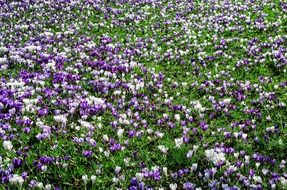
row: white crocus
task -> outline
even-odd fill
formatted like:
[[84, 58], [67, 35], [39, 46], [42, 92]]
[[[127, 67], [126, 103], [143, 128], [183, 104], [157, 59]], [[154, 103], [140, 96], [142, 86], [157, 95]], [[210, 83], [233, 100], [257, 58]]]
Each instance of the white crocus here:
[[215, 149], [208, 149], [210, 150], [205, 150], [205, 155], [209, 161], [214, 162], [212, 163], [216, 164], [220, 161], [225, 161], [225, 154], [221, 152], [218, 153], [213, 150]]
[[59, 123], [63, 123], [61, 124], [65, 125], [67, 121], [67, 115], [63, 115], [65, 114], [61, 115], [58, 115], [54, 116], [55, 121]]
[[47, 184], [47, 186], [46, 184], [44, 189], [47, 190], [51, 190], [52, 186], [51, 184]]
[[117, 134], [119, 138], [121, 138], [123, 134], [124, 130], [125, 129], [120, 129], [122, 128], [118, 129]]
[[253, 178], [254, 182], [258, 183], [262, 183], [262, 178], [259, 176], [254, 176]]
[[11, 151], [13, 147], [12, 143], [10, 142], [12, 141], [4, 141], [3, 144], [3, 148], [6, 150]]
[[103, 139], [105, 142], [109, 141], [109, 137], [105, 134], [103, 135]]
[[92, 175], [91, 178], [92, 184], [94, 184], [96, 180], [96, 176], [94, 175]]
[[180, 115], [179, 114], [175, 114], [174, 117], [176, 121], [180, 121]]
[[44, 172], [48, 171], [47, 170], [47, 166], [46, 165], [42, 165], [44, 166], [41, 166], [41, 170]]
[[16, 174], [14, 174], [12, 178], [9, 179], [9, 183], [13, 185], [19, 185], [21, 187], [24, 182], [24, 179], [22, 178], [23, 177]]
[[168, 175], [167, 168], [168, 167], [163, 167], [163, 171], [166, 177]]
[[42, 189], [44, 188], [44, 186], [42, 182], [38, 182], [40, 183], [37, 183], [36, 187], [37, 185], [37, 188]]
[[116, 166], [115, 171], [116, 175], [117, 174], [121, 171], [121, 167], [120, 166]]
[[175, 138], [175, 143], [177, 148], [179, 148], [183, 143], [183, 138], [177, 138], [176, 140]]
[[144, 176], [143, 173], [136, 173], [136, 178], [138, 181], [142, 181]]
[[88, 180], [88, 176], [87, 175], [83, 175], [82, 178], [83, 181], [86, 186]]
[[0, 64], [4, 64], [8, 63], [8, 59], [6, 58], [0, 58]]
[[176, 190], [177, 188], [177, 184], [175, 183], [173, 184], [169, 184], [170, 189], [172, 190]]
[[280, 181], [283, 187], [287, 187], [287, 181], [283, 176], [282, 178], [281, 176]]
[[230, 104], [231, 100], [230, 98], [226, 98], [228, 99], [224, 99], [223, 102], [226, 104]]
[[193, 172], [197, 170], [198, 165], [199, 164], [196, 163], [192, 164], [191, 171], [193, 171]]
[[168, 148], [163, 145], [159, 145], [158, 148], [162, 153], [167, 153], [168, 149]]
[[193, 154], [193, 151], [191, 150], [189, 151], [188, 151], [186, 155], [188, 157], [186, 158], [191, 158]]

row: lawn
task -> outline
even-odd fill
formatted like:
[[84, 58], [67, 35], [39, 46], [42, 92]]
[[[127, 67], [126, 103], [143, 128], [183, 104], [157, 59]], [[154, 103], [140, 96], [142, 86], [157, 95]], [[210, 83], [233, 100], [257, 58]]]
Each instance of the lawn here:
[[24, 0], [14, 1], [2, 0], [0, 4], [0, 189], [35, 189], [56, 190], [73, 189], [96, 190], [104, 189], [155, 190], [192, 190], [287, 189], [287, 57], [287, 2], [283, 0], [54, 0]]

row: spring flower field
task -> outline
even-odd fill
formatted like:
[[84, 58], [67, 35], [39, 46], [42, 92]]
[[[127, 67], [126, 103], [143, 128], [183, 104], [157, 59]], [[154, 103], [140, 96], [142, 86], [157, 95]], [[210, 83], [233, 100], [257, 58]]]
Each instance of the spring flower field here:
[[20, 0], [14, 1], [0, 0], [0, 189], [19, 190], [29, 189], [62, 190], [121, 190], [250, 190], [287, 189], [287, 19], [287, 1], [283, 0]]

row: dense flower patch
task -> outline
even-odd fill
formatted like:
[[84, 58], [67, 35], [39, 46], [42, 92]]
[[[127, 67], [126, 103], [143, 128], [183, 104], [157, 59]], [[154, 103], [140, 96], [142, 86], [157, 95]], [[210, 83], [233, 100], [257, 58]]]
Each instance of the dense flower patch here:
[[287, 3], [282, 0], [209, 0], [203, 1], [177, 0], [30, 0], [8, 1], [2, 0], [0, 5], [0, 188], [39, 189], [139, 189], [184, 189], [188, 190], [215, 189], [235, 190], [240, 189], [287, 189], [287, 129], [286, 124], [287, 116]]

